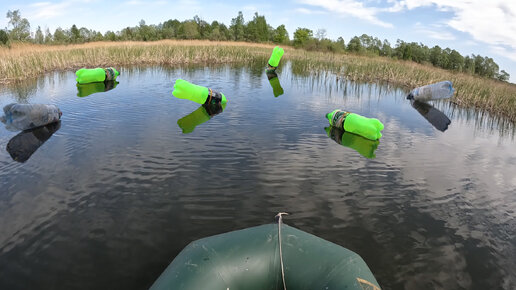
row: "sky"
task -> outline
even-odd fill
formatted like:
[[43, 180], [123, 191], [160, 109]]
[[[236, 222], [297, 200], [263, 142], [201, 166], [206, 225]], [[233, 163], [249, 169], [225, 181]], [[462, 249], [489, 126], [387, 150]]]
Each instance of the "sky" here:
[[[447, 47], [457, 50], [464, 56], [473, 54], [491, 57], [500, 67], [511, 75], [510, 81], [516, 84], [516, 0], [363, 0], [302, 0], [264, 1], [232, 0], [218, 1], [184, 0], [175, 1], [167, 0], [112, 0], [108, 1], [94, 0], [55, 0], [41, 1], [19, 0], [1, 0], [0, 11], [5, 16], [9, 10], [20, 10], [22, 17], [28, 19], [34, 32], [39, 25], [44, 30], [48, 27], [52, 33], [57, 27], [68, 29], [74, 24], [104, 33], [108, 30], [117, 31], [129, 26], [137, 26], [142, 18], [148, 24], [158, 24], [170, 19], [187, 20], [196, 15], [210, 23], [215, 20], [229, 25], [239, 10], [243, 12], [245, 21], [251, 20], [255, 12], [264, 16], [269, 24], [274, 27], [285, 24], [291, 38], [298, 27], [308, 28], [316, 32], [320, 29], [326, 29], [326, 37], [335, 40], [342, 35], [347, 44], [352, 37], [367, 34], [383, 40], [387, 39], [393, 47], [398, 39], [408, 42], [419, 42], [431, 47], [438, 44], [442, 49]], [[0, 18], [0, 28], [8, 27], [8, 18]]]

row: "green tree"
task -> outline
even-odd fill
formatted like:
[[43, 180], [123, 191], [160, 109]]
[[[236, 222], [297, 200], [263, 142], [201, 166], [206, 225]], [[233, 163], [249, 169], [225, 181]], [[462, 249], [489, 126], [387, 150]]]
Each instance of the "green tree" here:
[[39, 44], [43, 44], [45, 39], [44, 40], [44, 36], [40, 26], [38, 26], [37, 30], [36, 30], [34, 38], [35, 42], [35, 43]]
[[243, 15], [241, 11], [239, 11], [237, 17], [232, 19], [231, 22], [229, 29], [231, 31], [232, 39], [236, 41], [243, 41], [244, 39], [244, 30], [245, 28]]
[[302, 47], [306, 45], [313, 37], [313, 33], [312, 30], [305, 28], [297, 28], [295, 32], [294, 33], [294, 46], [298, 47]]
[[168, 20], [163, 23], [162, 28], [162, 37], [166, 39], [172, 39], [177, 37], [177, 35], [179, 28], [181, 25], [181, 24], [178, 20], [174, 19], [175, 20]]
[[197, 25], [197, 27], [199, 34], [198, 38], [203, 39], [209, 38], [208, 37], [211, 31], [211, 27], [207, 22], [203, 20], [198, 16], [196, 14], [193, 19], [194, 21]]
[[501, 81], [507, 82], [509, 80], [510, 76], [505, 70], [501, 70], [500, 74], [498, 74], [497, 79]]
[[75, 24], [73, 24], [70, 30], [71, 36], [71, 41], [72, 43], [76, 43], [79, 42], [80, 37], [80, 33], [79, 30]]
[[199, 29], [198, 31], [198, 26], [196, 22], [192, 20], [189, 20], [184, 22], [182, 27], [183, 31], [183, 37], [186, 39], [198, 39], [200, 36]]
[[221, 40], [227, 40], [231, 39], [231, 35], [230, 31], [226, 25], [222, 23], [219, 24], [219, 29], [222, 36]]
[[87, 42], [92, 41], [93, 37], [94, 39], [95, 32], [88, 29], [84, 27], [81, 27], [79, 30], [79, 38], [81, 42]]
[[316, 33], [315, 37], [320, 41], [326, 38], [326, 29], [322, 28], [320, 29], [318, 29]]
[[409, 60], [413, 60], [414, 51], [413, 50], [414, 46], [410, 44], [399, 39], [398, 39], [394, 50], [394, 54], [398, 59]]
[[264, 42], [269, 40], [269, 29], [266, 21], [264, 16], [260, 16], [256, 12], [252, 20], [248, 22], [244, 29], [245, 35], [246, 40], [254, 42]]
[[[125, 41], [129, 40], [129, 41], [133, 40], [137, 40], [139, 35], [138, 34], [138, 30], [134, 28], [130, 27], [125, 27], [127, 28], [122, 29], [120, 33], [120, 39]], [[95, 36], [92, 37], [95, 38]]]
[[335, 44], [337, 48], [337, 51], [344, 51], [346, 48], [345, 42], [343, 38], [344, 37], [339, 37], [336, 42]]
[[279, 25], [273, 32], [273, 37], [272, 39], [274, 43], [283, 44], [288, 42], [289, 40], [288, 32], [287, 31], [285, 27], [285, 25], [281, 24], [283, 25]]
[[146, 24], [145, 20], [141, 19], [143, 20], [140, 20], [138, 29], [139, 39], [144, 41], [148, 41], [152, 40], [153, 36], [152, 38], [151, 28], [147, 25]]
[[116, 41], [116, 34], [112, 31], [106, 31], [106, 33], [105, 33], [103, 38], [106, 40], [111, 41]]
[[349, 42], [347, 48], [348, 51], [353, 52], [359, 53], [363, 51], [364, 49], [361, 42], [359, 37], [355, 36]]
[[454, 50], [452, 50], [449, 56], [449, 69], [458, 71], [462, 71], [464, 67], [464, 58], [458, 51]]
[[50, 32], [49, 28], [46, 28], [45, 33], [45, 37], [44, 39], [45, 43], [51, 43], [53, 41], [53, 37], [51, 32]]
[[469, 73], [470, 74], [474, 74], [475, 72], [475, 67], [474, 54], [472, 57], [466, 56], [464, 59], [464, 65], [463, 72]]
[[218, 41], [222, 39], [222, 35], [218, 26], [214, 28], [213, 28], [210, 33], [209, 38], [211, 40]]
[[499, 67], [494, 61], [492, 58], [486, 57], [480, 62], [480, 66], [478, 72], [479, 75], [484, 76], [490, 78], [494, 78], [498, 75]]
[[24, 41], [28, 40], [30, 36], [30, 23], [26, 18], [22, 18], [19, 10], [10, 11], [9, 9], [6, 17], [10, 19], [8, 23], [12, 28], [9, 32], [11, 39], [15, 40]]
[[443, 67], [441, 66], [442, 62], [441, 58], [442, 56], [442, 49], [438, 46], [437, 45], [430, 49], [430, 61], [434, 66], [439, 67]]
[[0, 30], [0, 45], [8, 45], [9, 41], [9, 37], [7, 32], [5, 30], [1, 29]]
[[65, 33], [62, 28], [58, 27], [55, 31], [53, 37], [53, 42], [57, 43], [58, 44], [62, 44], [66, 43], [67, 39], [67, 37]]
[[384, 39], [384, 40], [381, 47], [380, 51], [380, 55], [382, 56], [386, 56], [388, 57], [392, 56], [393, 50], [390, 43], [387, 39]]
[[104, 39], [103, 35], [99, 32], [97, 32], [94, 37], [94, 41], [103, 41]]

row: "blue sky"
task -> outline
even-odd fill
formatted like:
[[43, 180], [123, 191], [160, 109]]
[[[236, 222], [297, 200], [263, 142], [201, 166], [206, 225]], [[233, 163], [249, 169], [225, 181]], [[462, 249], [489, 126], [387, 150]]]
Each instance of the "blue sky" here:
[[[266, 1], [230, 0], [222, 1], [182, 0], [178, 1], [162, 0], [111, 0], [107, 1], [95, 0], [59, 0], [37, 1], [22, 0], [12, 1], [8, 0], [0, 2], [0, 11], [5, 16], [8, 10], [19, 9], [23, 17], [28, 19], [34, 32], [38, 25], [44, 29], [49, 28], [52, 32], [58, 27], [69, 28], [74, 24], [103, 32], [110, 30], [118, 31], [127, 26], [136, 26], [142, 18], [149, 24], [156, 24], [171, 19], [185, 20], [197, 15], [208, 22], [215, 20], [221, 21], [228, 25], [238, 12], [243, 11], [246, 21], [251, 20], [255, 12], [265, 16], [269, 24], [274, 27], [285, 24], [291, 38], [296, 28], [304, 27], [314, 30], [325, 29], [329, 38], [334, 39], [342, 36], [347, 43], [351, 37], [365, 33], [383, 39], [388, 39], [393, 47], [398, 38], [408, 42], [421, 42], [431, 47], [437, 45], [458, 50], [463, 55], [477, 54], [492, 57], [501, 68], [511, 74], [511, 82], [516, 82], [516, 1], [512, 0], [385, 0], [300, 0]], [[6, 28], [8, 18], [0, 18], [0, 27]]]

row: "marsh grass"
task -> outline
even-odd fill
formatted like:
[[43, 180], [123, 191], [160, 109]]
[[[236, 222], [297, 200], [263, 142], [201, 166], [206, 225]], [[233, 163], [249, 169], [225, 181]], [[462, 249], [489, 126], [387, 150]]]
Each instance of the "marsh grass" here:
[[[46, 72], [65, 70], [74, 70], [82, 67], [143, 65], [144, 64], [160, 64], [167, 65], [204, 63], [208, 64], [227, 63], [245, 63], [260, 60], [266, 62], [274, 45], [230, 42], [192, 41], [163, 40], [155, 42], [101, 42], [73, 45], [51, 46], [28, 44], [13, 44], [12, 48], [0, 48], [0, 83], [8, 83], [38, 76]], [[516, 121], [516, 85], [465, 74], [452, 72], [429, 66], [386, 58], [304, 51], [286, 47], [284, 59], [292, 61], [292, 68], [295, 73], [304, 74], [322, 74], [326, 77], [335, 76], [343, 80], [374, 82], [385, 82], [405, 88], [407, 92], [414, 87], [444, 80], [452, 81], [456, 90], [452, 102], [463, 107], [473, 107], [482, 109], [493, 114], [506, 117], [512, 121]]]

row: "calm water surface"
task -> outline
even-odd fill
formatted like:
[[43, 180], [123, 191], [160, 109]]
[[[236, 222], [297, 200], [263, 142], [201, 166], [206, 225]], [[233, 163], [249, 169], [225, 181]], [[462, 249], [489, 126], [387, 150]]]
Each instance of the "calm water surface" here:
[[[516, 145], [513, 125], [478, 112], [458, 109], [446, 101], [432, 104], [411, 104], [405, 97], [406, 92], [387, 85], [347, 83], [330, 74], [296, 74], [295, 66], [288, 64], [278, 71], [279, 79], [269, 82], [262, 65], [179, 68], [122, 68], [119, 83], [114, 89], [81, 97], [76, 96], [98, 88], [76, 88], [73, 72], [56, 73], [12, 87], [2, 87], [0, 94], [0, 106], [13, 102], [50, 103], [58, 105], [63, 112], [61, 124], [38, 132], [11, 132], [0, 126], [0, 289], [143, 289], [149, 287], [175, 256], [192, 240], [219, 233], [272, 222], [276, 212], [289, 211], [286, 223], [351, 249], [362, 256], [384, 289], [516, 289]], [[380, 119], [386, 125], [379, 144], [328, 130], [325, 114], [338, 108]], [[195, 103], [175, 98], [171, 95], [173, 83], [179, 77], [223, 92], [229, 100], [224, 111], [211, 117]]]

